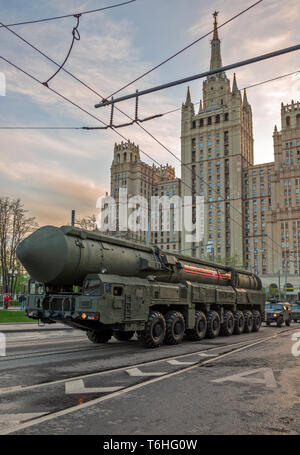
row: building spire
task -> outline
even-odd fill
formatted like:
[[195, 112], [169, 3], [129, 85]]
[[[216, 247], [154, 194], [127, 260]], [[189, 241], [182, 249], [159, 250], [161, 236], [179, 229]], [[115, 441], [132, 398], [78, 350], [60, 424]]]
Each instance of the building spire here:
[[244, 106], [248, 105], [247, 95], [246, 90], [246, 88], [244, 88], [244, 92], [243, 101]]
[[187, 93], [185, 105], [191, 104], [191, 99], [190, 88], [188, 85], [187, 92]]
[[218, 36], [217, 21], [218, 12], [216, 10], [213, 14], [214, 20], [214, 27], [213, 38], [211, 41], [211, 53], [210, 70], [213, 70], [222, 67], [221, 48], [221, 42]]
[[216, 10], [213, 14], [214, 20], [214, 28], [213, 39], [218, 39], [218, 32], [217, 21], [217, 17], [219, 12], [217, 11]]
[[234, 73], [233, 82], [232, 89], [232, 93], [234, 93], [238, 91], [238, 88], [236, 78], [236, 73]]

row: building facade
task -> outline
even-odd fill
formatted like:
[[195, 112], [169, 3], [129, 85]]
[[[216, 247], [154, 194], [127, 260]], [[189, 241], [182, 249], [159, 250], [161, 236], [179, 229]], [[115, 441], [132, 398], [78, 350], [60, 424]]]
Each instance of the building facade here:
[[[191, 100], [190, 90], [188, 89], [186, 101], [182, 106], [181, 137], [181, 179], [183, 195], [192, 195], [194, 204], [196, 195], [204, 196], [205, 206], [205, 225], [203, 242], [199, 245], [195, 244], [190, 245], [192, 256], [201, 257], [209, 251], [214, 253], [213, 257], [220, 260], [227, 257], [236, 257], [239, 262], [243, 263], [243, 236], [244, 232], [243, 219], [243, 169], [253, 165], [253, 141], [252, 110], [247, 98], [246, 91], [242, 96], [238, 88], [235, 74], [232, 85], [225, 73], [221, 72], [206, 79], [203, 84], [203, 102], [201, 99], [199, 111], [195, 112], [194, 105]], [[221, 46], [217, 28], [217, 13], [214, 13], [214, 34], [211, 43], [211, 59], [210, 66], [211, 70], [222, 67]], [[187, 250], [190, 246], [186, 241], [186, 232], [182, 234], [182, 247]]]
[[[196, 114], [189, 87], [185, 103], [182, 106], [181, 139], [182, 171], [181, 169], [182, 194], [205, 195], [205, 234], [202, 244], [190, 244], [192, 256], [205, 257], [212, 251], [214, 260], [236, 259], [236, 263], [261, 275], [267, 287], [275, 285], [281, 275], [281, 290], [285, 286], [296, 295], [300, 292], [300, 114], [300, 103], [292, 101], [291, 104], [281, 105], [281, 127], [279, 132], [276, 125], [273, 132], [274, 147], [274, 162], [254, 165], [252, 112], [245, 89], [242, 96], [238, 88], [236, 74], [231, 85], [225, 73], [221, 72], [206, 79], [203, 83], [203, 98], [200, 102], [200, 109]], [[217, 13], [214, 13], [214, 34], [211, 44], [211, 56], [210, 69], [216, 69], [222, 66], [220, 43], [217, 28]], [[182, 239], [183, 248], [188, 248], [184, 233]]]
[[[162, 167], [150, 166], [140, 160], [139, 147], [129, 142], [115, 145], [113, 162], [111, 168], [111, 195], [118, 201], [119, 187], [127, 188], [128, 196], [143, 195], [149, 202], [148, 216], [151, 220], [151, 196], [183, 197], [190, 196], [192, 202], [191, 223], [195, 223], [196, 211], [196, 196], [204, 196], [204, 239], [200, 242], [187, 240], [186, 223], [182, 223], [183, 229], [181, 233], [176, 230], [176, 218], [170, 213], [169, 230], [163, 231], [162, 220], [163, 214], [160, 206], [159, 230], [136, 233], [132, 238], [173, 251], [182, 251], [195, 257], [207, 257], [216, 261], [227, 261], [253, 271], [261, 275], [267, 287], [276, 285], [280, 275], [282, 290], [287, 282], [296, 295], [300, 288], [300, 101], [281, 105], [281, 127], [279, 131], [275, 125], [273, 136], [274, 144], [274, 162], [254, 165], [252, 109], [245, 90], [241, 94], [235, 73], [231, 83], [224, 71], [207, 78], [203, 83], [203, 97], [196, 112], [189, 87], [181, 113], [181, 179], [176, 178], [174, 168], [168, 165]], [[214, 31], [211, 47], [210, 70], [222, 67], [221, 46], [217, 26], [217, 13], [214, 13]]]
[[[116, 230], [115, 234], [147, 244], [152, 244], [164, 249], [174, 251], [180, 251], [180, 231], [176, 229], [176, 212], [172, 203], [170, 211], [164, 208], [162, 204], [158, 205], [159, 216], [156, 224], [152, 218], [153, 198], [158, 198], [165, 197], [172, 202], [172, 198], [180, 195], [180, 179], [175, 177], [175, 169], [171, 166], [167, 165], [158, 167], [154, 165], [150, 166], [142, 161], [141, 162], [140, 155], [139, 146], [129, 141], [114, 145], [114, 158], [111, 167], [111, 195], [117, 203], [117, 215]], [[125, 229], [120, 226], [120, 200], [119, 196], [121, 188], [127, 190], [127, 198], [126, 205], [130, 198], [134, 204], [135, 197], [143, 196], [147, 203], [146, 212], [146, 218], [148, 218], [148, 224], [145, 229], [134, 232], [130, 229]], [[137, 208], [128, 209], [128, 219]]]

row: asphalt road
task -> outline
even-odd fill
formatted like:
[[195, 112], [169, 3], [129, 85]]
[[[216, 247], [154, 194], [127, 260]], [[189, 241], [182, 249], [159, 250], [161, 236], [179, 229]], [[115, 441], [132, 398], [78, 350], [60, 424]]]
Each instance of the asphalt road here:
[[152, 435], [251, 434], [299, 434], [300, 412], [300, 354], [295, 334], [300, 332], [300, 324], [292, 324], [290, 328], [264, 327], [257, 333], [246, 334], [193, 343], [187, 342], [177, 346], [164, 346], [154, 350], [144, 349], [137, 340], [119, 342], [113, 339], [106, 345], [92, 345], [82, 332], [61, 327], [58, 331], [55, 327], [21, 331], [6, 331], [6, 357], [0, 357], [0, 434], [93, 435]]

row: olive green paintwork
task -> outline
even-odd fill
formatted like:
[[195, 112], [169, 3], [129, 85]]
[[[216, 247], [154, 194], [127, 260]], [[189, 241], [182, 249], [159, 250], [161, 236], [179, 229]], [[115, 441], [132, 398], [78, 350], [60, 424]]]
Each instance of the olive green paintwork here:
[[[212, 309], [219, 313], [222, 323], [224, 310], [258, 310], [263, 316], [264, 312], [265, 294], [261, 291], [248, 290], [244, 293], [231, 287], [225, 287], [187, 282], [173, 284], [132, 277], [124, 277], [116, 275], [93, 275], [88, 275], [86, 281], [98, 279], [101, 290], [101, 295], [72, 295], [66, 295], [54, 294], [49, 297], [46, 293], [41, 296], [33, 295], [28, 296], [26, 307], [29, 316], [49, 322], [59, 321], [77, 328], [97, 330], [101, 326], [109, 326], [115, 329], [127, 331], [134, 331], [143, 330], [149, 315], [150, 310], [157, 310], [163, 313], [176, 309], [184, 315], [186, 323], [186, 328], [193, 328], [195, 321], [195, 311], [200, 310], [207, 314]], [[96, 316], [100, 318], [96, 320], [88, 319]], [[86, 316], [83, 320], [82, 314]]]
[[292, 312], [291, 305], [287, 302], [281, 302], [277, 303], [267, 303], [265, 307], [265, 320], [267, 324], [268, 325], [269, 325], [273, 322], [274, 322], [278, 325], [280, 325], [284, 324], [288, 325], [291, 323], [292, 317]]
[[[92, 232], [66, 226], [59, 228], [52, 226], [46, 226], [37, 230], [19, 244], [17, 248], [17, 256], [31, 277], [37, 281], [60, 287], [77, 285], [81, 286], [86, 276], [91, 273], [103, 273], [144, 278], [151, 275], [158, 281], [164, 281], [176, 283], [187, 280], [222, 286], [232, 285], [237, 288], [261, 290], [262, 286], [259, 277], [250, 272], [205, 261], [178, 254], [169, 255], [169, 252], [164, 252], [155, 247], [140, 246], [128, 241], [118, 239], [104, 235], [98, 232]], [[202, 276], [191, 269], [201, 266]], [[226, 279], [221, 277], [227, 275]]]
[[[97, 232], [91, 232], [66, 226], [59, 228], [45, 225], [18, 245], [17, 254], [24, 267], [32, 277], [26, 308], [29, 317], [36, 318], [48, 323], [59, 321], [84, 330], [98, 330], [102, 327], [108, 327], [118, 330], [128, 331], [143, 330], [146, 322], [151, 311], [155, 310], [165, 314], [172, 309], [183, 313], [186, 329], [193, 329], [195, 322], [195, 312], [200, 310], [207, 314], [211, 310], [217, 311], [222, 323], [225, 310], [257, 310], [264, 316], [265, 294], [262, 290], [261, 280], [253, 273], [177, 254], [171, 255], [154, 247], [139, 246], [130, 242], [109, 237]], [[78, 292], [74, 292], [74, 286], [78, 286]]]

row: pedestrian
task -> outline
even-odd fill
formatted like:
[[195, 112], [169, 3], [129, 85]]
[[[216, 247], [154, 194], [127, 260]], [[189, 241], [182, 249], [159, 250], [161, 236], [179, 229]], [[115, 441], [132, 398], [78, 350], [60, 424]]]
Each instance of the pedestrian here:
[[26, 298], [25, 294], [22, 294], [19, 298], [19, 300], [21, 304], [21, 305], [20, 309], [23, 310], [24, 310], [24, 303], [25, 305]]
[[4, 309], [8, 310], [8, 306], [10, 305], [10, 301], [11, 297], [8, 293], [5, 293], [4, 298]]

